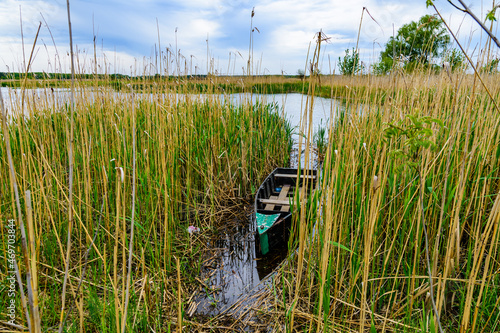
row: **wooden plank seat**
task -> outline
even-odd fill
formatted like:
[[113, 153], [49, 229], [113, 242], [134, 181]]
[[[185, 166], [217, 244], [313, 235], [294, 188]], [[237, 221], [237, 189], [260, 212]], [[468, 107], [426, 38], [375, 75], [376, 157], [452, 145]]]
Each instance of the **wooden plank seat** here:
[[[290, 190], [291, 186], [289, 185], [284, 185], [282, 188], [278, 197], [278, 200], [286, 200], [288, 197]], [[289, 211], [289, 204], [285, 205], [282, 205], [281, 210], [282, 211], [287, 212], [285, 211]]]
[[[271, 198], [269, 199], [259, 199], [260, 202], [264, 204], [279, 205], [290, 205], [290, 200], [288, 199], [284, 200], [280, 200]], [[265, 209], [267, 210], [267, 206]]]
[[[295, 174], [275, 174], [274, 177], [277, 178], [297, 178], [297, 175]], [[300, 175], [300, 178], [305, 179], [316, 179], [316, 175]]]
[[271, 202], [265, 202], [261, 200], [278, 200], [278, 196], [271, 196], [270, 199], [260, 199], [260, 201], [266, 205], [264, 209], [264, 210], [269, 211], [270, 211], [274, 210], [275, 206], [275, 203]]
[[[272, 196], [268, 199], [259, 199], [262, 203], [266, 204], [265, 208], [263, 209], [270, 211], [275, 209], [275, 205], [279, 205], [284, 206], [285, 205], [289, 205], [289, 200], [287, 199], [291, 186], [289, 185], [284, 185], [281, 189], [278, 196]], [[282, 206], [282, 211], [289, 211], [287, 210], [283, 210]]]
[[[284, 185], [280, 193], [280, 196], [275, 196], [277, 195], [272, 196], [268, 199], [263, 199], [265, 198], [258, 199], [259, 202], [266, 205], [264, 210], [271, 211], [275, 210], [275, 206], [281, 206], [280, 211], [285, 212], [290, 212], [290, 204], [293, 199], [294, 190], [296, 188], [289, 185]], [[302, 187], [299, 187], [298, 190], [300, 194]]]
[[266, 204], [264, 210], [271, 211], [275, 210], [275, 206], [281, 206], [281, 207], [280, 211], [285, 212], [289, 212], [290, 210], [290, 202], [292, 198], [290, 198], [287, 200], [280, 200], [272, 198], [270, 199], [259, 199], [260, 203]]

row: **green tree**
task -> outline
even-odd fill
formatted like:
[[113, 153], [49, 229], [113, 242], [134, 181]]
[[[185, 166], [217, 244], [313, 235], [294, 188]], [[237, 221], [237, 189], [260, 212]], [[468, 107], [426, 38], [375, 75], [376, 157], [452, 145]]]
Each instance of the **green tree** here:
[[345, 55], [343, 58], [339, 57], [339, 63], [338, 63], [340, 74], [345, 75], [354, 75], [362, 72], [363, 68], [359, 56], [359, 54], [353, 47], [351, 55], [349, 49], [345, 49]]
[[431, 15], [426, 15], [420, 18], [418, 22], [413, 21], [402, 26], [398, 31], [396, 38], [391, 36], [380, 56], [381, 61], [392, 64], [396, 61], [403, 62], [406, 69], [410, 70], [418, 64], [429, 65], [432, 58], [441, 56], [446, 49], [450, 42], [450, 37], [441, 20]]
[[467, 65], [465, 57], [461, 51], [457, 49], [453, 49], [445, 54], [444, 56], [444, 60], [449, 66], [452, 72], [459, 70], [466, 69]]
[[386, 75], [390, 73], [392, 69], [393, 65], [393, 63], [392, 59], [385, 57], [386, 58], [382, 58], [377, 62], [372, 65], [373, 74], [378, 75]]
[[498, 66], [500, 62], [500, 59], [496, 58], [490, 60], [483, 66], [482, 66], [481, 70], [483, 73], [492, 74], [496, 74], [498, 71]]

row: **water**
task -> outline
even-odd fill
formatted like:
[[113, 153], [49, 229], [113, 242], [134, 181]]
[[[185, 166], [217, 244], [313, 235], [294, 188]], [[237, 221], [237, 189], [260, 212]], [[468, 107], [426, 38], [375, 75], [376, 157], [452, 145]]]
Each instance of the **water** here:
[[[283, 108], [285, 117], [295, 129], [294, 134], [294, 139], [298, 141], [298, 137], [300, 130], [300, 125], [301, 115], [305, 106], [307, 96], [297, 93], [291, 93], [289, 94], [253, 94], [251, 98], [253, 103], [257, 102], [268, 103], [277, 103], [280, 109]], [[69, 89], [65, 88], [38, 88], [36, 89], [26, 89], [25, 94], [25, 99], [35, 103], [40, 102], [55, 101], [56, 108], [60, 107], [69, 102], [70, 98]], [[329, 119], [334, 120], [336, 112], [342, 107], [341, 102], [333, 99], [314, 97], [313, 114], [312, 120], [314, 130], [320, 125], [327, 126]], [[1, 92], [5, 103], [5, 107], [9, 110], [13, 108], [18, 109], [22, 96], [20, 88], [16, 88], [0, 87]], [[229, 99], [237, 104], [242, 103], [250, 98], [248, 94], [229, 94]], [[86, 97], [92, 98], [94, 92], [90, 90], [84, 90]], [[128, 95], [128, 93], [118, 92], [115, 95]], [[78, 89], [77, 94], [82, 93], [82, 89]], [[183, 95], [176, 95], [181, 100]], [[200, 99], [203, 99], [204, 95], [200, 95]], [[144, 97], [142, 94], [136, 94], [138, 95]]]
[[[47, 107], [51, 107], [55, 105], [55, 109], [59, 109], [70, 101], [70, 90], [65, 88], [37, 88], [35, 89], [26, 89], [24, 92], [25, 115], [29, 115], [26, 105], [42, 104]], [[0, 91], [4, 100], [4, 104], [8, 114], [12, 113], [14, 108], [16, 111], [21, 109], [21, 102], [23, 98], [22, 89], [16, 88], [0, 87]]]
[[254, 229], [250, 222], [249, 216], [229, 223], [230, 227], [224, 227], [219, 231], [221, 235], [210, 243], [211, 250], [205, 256], [202, 265], [202, 272], [199, 282], [199, 291], [192, 301], [188, 306], [188, 316], [193, 314], [216, 315], [224, 312], [238, 301], [244, 300], [245, 296], [251, 293], [254, 288], [258, 287], [259, 283], [275, 269], [277, 265], [285, 259], [287, 252], [286, 247], [274, 249], [264, 258], [255, 258], [255, 242]]
[[[273, 103], [277, 103], [280, 108], [283, 108], [285, 118], [290, 121], [291, 125], [296, 129], [295, 135], [298, 135], [300, 124], [301, 116], [306, 103], [307, 96], [299, 93], [292, 93], [288, 94], [269, 94], [265, 95], [259, 94], [255, 94], [251, 97], [253, 102]], [[334, 99], [331, 99], [319, 97], [314, 97], [313, 111], [313, 115], [312, 119], [314, 128], [321, 124], [326, 126], [329, 119], [335, 120], [335, 113], [341, 107], [341, 102]], [[231, 96], [233, 101], [240, 103], [248, 98], [248, 95], [242, 94], [232, 94]]]
[[[301, 168], [306, 168], [317, 169], [319, 162], [318, 150], [310, 149], [309, 164], [305, 166], [305, 153], [306, 143], [313, 147], [315, 142], [306, 142], [308, 126], [310, 124], [301, 124], [301, 118], [305, 108], [309, 111], [310, 106], [306, 95], [295, 93], [289, 94], [266, 94], [268, 95], [256, 94], [252, 95], [252, 102], [269, 103], [276, 103], [281, 111], [283, 109], [283, 116], [290, 124], [293, 128], [292, 139], [294, 143], [292, 147], [290, 164], [289, 166], [295, 168], [299, 166], [299, 157]], [[313, 101], [312, 116], [312, 127], [311, 140], [314, 140], [314, 134], [321, 128], [328, 129], [330, 122], [335, 121], [336, 117], [341, 111], [345, 110], [345, 106], [341, 101], [328, 98], [314, 97]], [[246, 94], [232, 94], [231, 97], [236, 104], [248, 101], [250, 95]], [[302, 144], [299, 152], [299, 137], [303, 137]], [[328, 136], [328, 132], [326, 129], [324, 139], [325, 141]]]

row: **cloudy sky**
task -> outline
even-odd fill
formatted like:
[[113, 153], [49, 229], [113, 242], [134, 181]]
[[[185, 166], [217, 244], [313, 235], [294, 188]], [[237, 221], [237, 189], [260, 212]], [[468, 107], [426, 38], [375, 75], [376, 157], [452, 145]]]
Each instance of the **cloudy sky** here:
[[[295, 74], [306, 65], [309, 46], [320, 29], [330, 38], [322, 53], [322, 73], [328, 73], [334, 70], [339, 56], [344, 54], [345, 49], [356, 46], [363, 6], [368, 10], [364, 15], [359, 36], [359, 46], [363, 61], [368, 64], [375, 59], [390, 36], [404, 24], [417, 20], [424, 14], [436, 14], [433, 8], [426, 8], [424, 0], [130, 0], [71, 0], [70, 5], [74, 44], [78, 51], [78, 65], [81, 71], [92, 73], [94, 60], [94, 35], [96, 42], [96, 53], [99, 72], [132, 74], [155, 73], [160, 70], [157, 56], [160, 43], [163, 57], [162, 70], [172, 74], [178, 71], [205, 74], [208, 67], [220, 74], [244, 74], [249, 55], [251, 23], [255, 28], [253, 38], [254, 74]], [[22, 71], [33, 49], [32, 71], [70, 72], [69, 41], [66, 0], [0, 0], [0, 72]], [[471, 53], [477, 54], [483, 46], [485, 38], [480, 29], [465, 15], [455, 9], [445, 0], [436, 0], [437, 8]], [[465, 0], [471, 9], [482, 19], [491, 8], [493, 0]], [[33, 43], [41, 21], [41, 27], [35, 49]], [[253, 7], [255, 15], [250, 19]]]

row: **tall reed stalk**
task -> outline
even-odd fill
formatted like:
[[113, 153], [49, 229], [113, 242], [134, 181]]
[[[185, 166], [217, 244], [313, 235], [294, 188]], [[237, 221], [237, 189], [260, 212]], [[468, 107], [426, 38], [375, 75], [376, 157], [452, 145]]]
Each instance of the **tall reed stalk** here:
[[[70, 46], [71, 68], [70, 114], [69, 121], [68, 158], [69, 171], [68, 180], [68, 224], [66, 250], [65, 270], [63, 286], [62, 287], [60, 324], [59, 327], [59, 333], [62, 333], [65, 315], [66, 297], [66, 293], [71, 256], [71, 250], [72, 242], [71, 238], [73, 229], [73, 187], [74, 165], [73, 156], [74, 120], [75, 98], [74, 96], [75, 92], [75, 71], [72, 34], [70, 11], [70, 5], [69, 0], [66, 1], [67, 6], [67, 10], [69, 34]], [[68, 127], [65, 128], [68, 132]]]

